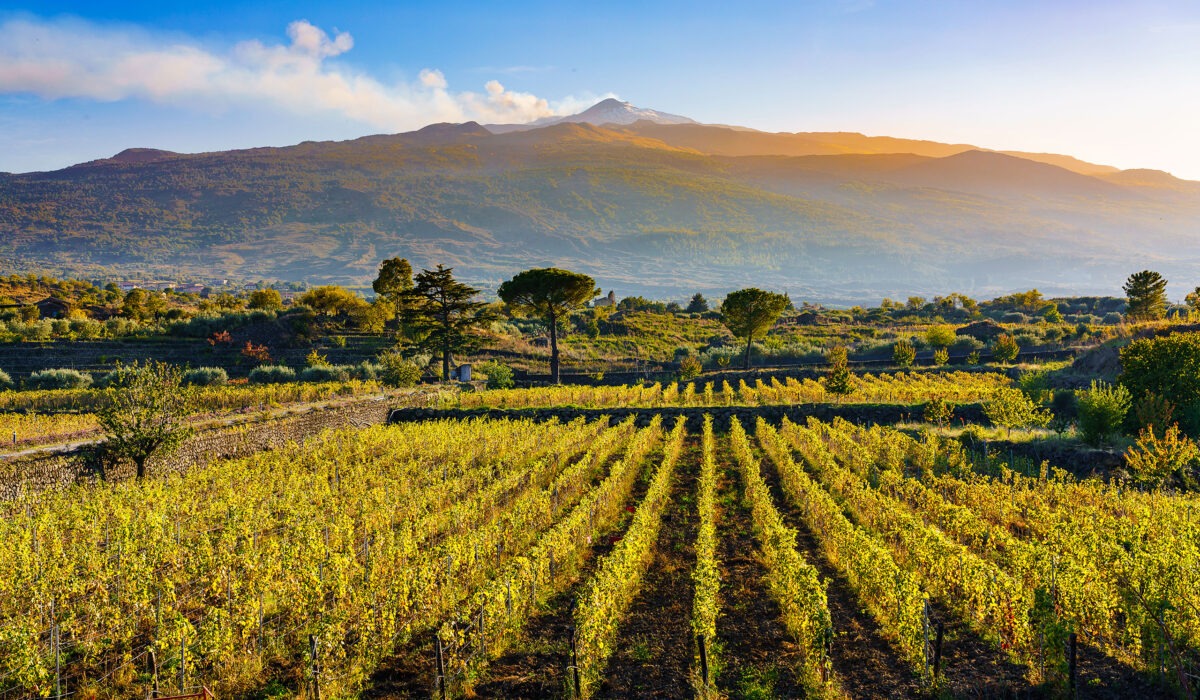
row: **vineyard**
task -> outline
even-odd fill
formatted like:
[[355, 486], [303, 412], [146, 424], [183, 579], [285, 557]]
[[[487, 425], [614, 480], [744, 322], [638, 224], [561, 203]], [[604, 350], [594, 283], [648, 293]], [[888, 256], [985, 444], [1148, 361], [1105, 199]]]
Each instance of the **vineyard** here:
[[[845, 422], [641, 418], [614, 420], [441, 420], [329, 431], [305, 443], [137, 482], [86, 484], [0, 503], [0, 698], [115, 698], [184, 695], [205, 686], [219, 697], [997, 697], [1195, 697], [1200, 679], [1200, 497], [1159, 491], [1139, 491], [1050, 469], [1040, 476], [1023, 476], [932, 431], [912, 433]], [[514, 407], [533, 400], [593, 406], [766, 404], [820, 399], [817, 382], [581, 388], [460, 394], [462, 404]], [[990, 374], [965, 378], [863, 379], [860, 400], [908, 401], [960, 380], [958, 399], [973, 400], [1003, 384]]]
[[1011, 382], [1005, 375], [992, 372], [955, 372], [938, 373], [916, 372], [864, 374], [854, 379], [851, 393], [843, 397], [827, 391], [824, 381], [786, 377], [756, 378], [751, 385], [741, 378], [733, 386], [727, 380], [659, 383], [619, 386], [558, 386], [523, 389], [492, 390], [460, 394], [457, 403], [462, 408], [518, 408], [565, 405], [589, 408], [640, 407], [675, 407], [758, 406], [841, 401], [860, 403], [882, 403], [905, 404], [920, 403], [935, 397], [952, 402], [976, 402], [987, 398], [998, 388], [1009, 386]]

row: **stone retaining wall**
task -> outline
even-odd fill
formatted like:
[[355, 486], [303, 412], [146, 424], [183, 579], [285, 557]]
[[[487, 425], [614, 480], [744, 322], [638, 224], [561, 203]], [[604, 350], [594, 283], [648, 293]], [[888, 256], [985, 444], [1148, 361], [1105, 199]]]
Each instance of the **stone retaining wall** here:
[[[705, 414], [713, 415], [717, 430], [726, 430], [733, 416], [749, 428], [759, 416], [776, 423], [785, 417], [794, 422], [803, 422], [810, 416], [829, 422], [836, 416], [859, 424], [891, 424], [922, 419], [924, 405], [807, 403], [773, 406], [665, 407], [636, 408], [628, 407], [601, 408], [555, 407], [550, 408], [496, 409], [483, 408], [461, 409], [398, 408], [391, 411], [387, 422], [395, 423], [439, 419], [502, 418], [532, 419], [538, 421], [557, 419], [567, 421], [581, 416], [591, 420], [607, 414], [614, 423], [634, 414], [640, 424], [649, 422], [654, 415], [662, 415], [669, 423], [679, 416], [687, 417], [689, 430], [699, 430]], [[963, 404], [955, 407], [955, 416], [977, 424], [985, 421], [979, 404]]]

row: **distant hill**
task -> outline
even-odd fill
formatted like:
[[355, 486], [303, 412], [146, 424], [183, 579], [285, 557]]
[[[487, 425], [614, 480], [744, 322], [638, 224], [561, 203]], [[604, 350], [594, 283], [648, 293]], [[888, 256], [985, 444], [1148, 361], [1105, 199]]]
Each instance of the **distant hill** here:
[[287, 280], [368, 285], [383, 258], [403, 254], [418, 266], [453, 265], [464, 278], [488, 288], [528, 266], [557, 265], [591, 272], [602, 287], [623, 294], [682, 297], [697, 290], [714, 294], [750, 284], [788, 290], [796, 298], [846, 302], [956, 290], [980, 295], [1036, 287], [1047, 293], [1111, 293], [1130, 271], [1150, 266], [1177, 280], [1200, 278], [1194, 235], [1200, 222], [1200, 185], [1152, 171], [1111, 171], [1062, 156], [1021, 157], [958, 145], [848, 134], [774, 134], [694, 124], [660, 124], [643, 120], [606, 126], [578, 120], [498, 133], [477, 124], [435, 124], [415, 132], [194, 155], [139, 148], [55, 172], [0, 177], [0, 259], [16, 260], [20, 269], [92, 277], [134, 276]]
[[993, 195], [1004, 194], [1046, 198], [1068, 196], [1125, 197], [1133, 194], [1118, 186], [1097, 178], [1079, 174], [1060, 167], [1000, 153], [972, 150], [941, 158], [930, 159], [887, 172], [883, 179], [905, 186], [929, 187], [943, 190]]

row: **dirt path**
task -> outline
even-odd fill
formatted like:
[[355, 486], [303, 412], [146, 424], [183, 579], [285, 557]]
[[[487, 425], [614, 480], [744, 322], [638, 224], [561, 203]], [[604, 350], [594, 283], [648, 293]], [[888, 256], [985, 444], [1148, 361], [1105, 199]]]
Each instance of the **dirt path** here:
[[691, 619], [694, 590], [691, 574], [695, 563], [694, 547], [697, 527], [696, 492], [700, 454], [698, 438], [694, 438], [678, 464], [669, 505], [664, 515], [653, 561], [643, 580], [643, 587], [620, 630], [619, 645], [611, 659], [605, 674], [606, 681], [597, 696], [603, 698], [692, 698], [689, 672], [693, 656]]
[[803, 690], [794, 671], [801, 661], [800, 653], [783, 623], [781, 610], [768, 591], [765, 568], [758, 557], [749, 513], [742, 504], [742, 483], [728, 459], [728, 451], [718, 448], [716, 457], [723, 476], [718, 497], [721, 511], [718, 524], [721, 577], [720, 608], [716, 626], [718, 637], [716, 686], [731, 698], [778, 698], [803, 696]]

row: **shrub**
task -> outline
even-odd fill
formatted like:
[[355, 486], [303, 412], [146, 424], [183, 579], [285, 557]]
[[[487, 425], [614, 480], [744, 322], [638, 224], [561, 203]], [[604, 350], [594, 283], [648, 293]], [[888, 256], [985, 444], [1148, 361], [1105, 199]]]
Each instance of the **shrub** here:
[[943, 366], [948, 364], [949, 360], [949, 353], [947, 349], [941, 346], [934, 351], [933, 359], [933, 363], [938, 366]]
[[1019, 353], [1019, 346], [1015, 339], [1009, 334], [1002, 334], [995, 339], [992, 348], [992, 353], [995, 360], [1002, 363], [1011, 363], [1016, 359]]
[[222, 386], [228, 384], [228, 377], [227, 373], [223, 368], [215, 367], [201, 367], [188, 370], [182, 375], [182, 383], [186, 385], [203, 386]]
[[1108, 312], [1102, 318], [1102, 323], [1108, 325], [1119, 325], [1124, 319], [1123, 315], [1117, 312]]
[[81, 339], [94, 339], [100, 337], [103, 333], [104, 327], [100, 322], [90, 319], [74, 319], [70, 321], [70, 331], [77, 337]]
[[72, 369], [49, 369], [33, 373], [28, 379], [26, 383], [30, 388], [46, 390], [55, 389], [75, 389], [86, 388], [92, 385], [93, 381], [91, 375]]
[[120, 366], [115, 369], [101, 376], [95, 381], [95, 385], [99, 388], [114, 388], [122, 386], [128, 383], [132, 378], [135, 371], [133, 367], [124, 366]]
[[295, 371], [288, 367], [280, 365], [266, 365], [252, 369], [248, 376], [249, 383], [254, 384], [270, 384], [283, 383], [295, 381], [296, 377]]
[[419, 365], [397, 353], [386, 353], [379, 358], [381, 368], [379, 374], [380, 380], [392, 387], [410, 387], [420, 382], [422, 371]]
[[981, 361], [980, 353], [977, 351], [973, 351], [967, 356], [966, 361], [967, 364], [972, 366], [979, 365]]
[[1131, 420], [1133, 428], [1139, 432], [1145, 429], [1150, 429], [1157, 437], [1162, 437], [1167, 427], [1172, 424], [1175, 407], [1172, 403], [1163, 397], [1153, 392], [1147, 392], [1133, 403], [1132, 413], [1127, 416], [1127, 423]]
[[923, 415], [926, 422], [936, 424], [939, 428], [943, 428], [947, 424], [953, 419], [953, 406], [943, 398], [939, 397], [935, 397], [925, 404]]
[[848, 366], [848, 351], [846, 347], [840, 345], [832, 348], [828, 351], [827, 359], [830, 369], [825, 379], [825, 389], [839, 398], [853, 392], [855, 387], [854, 377]]
[[1190, 332], [1173, 334], [1168, 336], [1135, 340], [1119, 352], [1123, 371], [1119, 381], [1127, 387], [1137, 401], [1151, 391], [1175, 406], [1181, 429], [1188, 435], [1200, 435], [1200, 333]]
[[1021, 390], [1012, 388], [999, 388], [983, 404], [983, 410], [988, 419], [996, 426], [1005, 428], [1011, 435], [1012, 428], [1042, 427], [1049, 423], [1052, 415], [1039, 407]]
[[1027, 315], [1020, 312], [1009, 312], [1002, 315], [1000, 319], [1002, 323], [1017, 324], [1025, 324], [1029, 322], [1029, 318]]
[[321, 354], [314, 348], [310, 352], [306, 357], [306, 366], [311, 368], [314, 367], [329, 367], [331, 365], [326, 356]]
[[1186, 483], [1192, 480], [1191, 473], [1200, 457], [1200, 450], [1192, 440], [1181, 434], [1177, 425], [1173, 425], [1165, 431], [1161, 439], [1155, 436], [1153, 431], [1149, 429], [1142, 431], [1135, 445], [1128, 450], [1125, 455], [1127, 468], [1139, 482], [1157, 486], [1162, 485], [1173, 477], [1178, 477]]
[[1038, 403], [1044, 403], [1050, 400], [1052, 393], [1052, 389], [1050, 385], [1050, 375], [1047, 369], [1036, 369], [1021, 373], [1016, 385], [1032, 400]]
[[268, 288], [251, 292], [248, 307], [252, 309], [278, 310], [283, 308], [282, 298], [281, 294], [275, 289]]
[[895, 364], [902, 367], [907, 367], [912, 365], [915, 360], [916, 352], [912, 344], [906, 340], [900, 340], [895, 343], [893, 347], [892, 358]]
[[948, 347], [957, 341], [954, 327], [946, 325], [930, 327], [926, 332], [925, 339], [929, 346], [936, 348], [943, 348]]
[[486, 387], [489, 389], [507, 389], [515, 386], [512, 369], [506, 365], [495, 361], [489, 361], [478, 366], [479, 371], [487, 377], [487, 382]]
[[1093, 380], [1089, 389], [1077, 391], [1078, 422], [1081, 435], [1084, 441], [1092, 445], [1098, 445], [1118, 432], [1124, 421], [1132, 400], [1129, 391], [1122, 385], [1111, 385]]
[[13, 388], [14, 384], [9, 374], [0, 369], [0, 390], [8, 390]]
[[350, 380], [351, 368], [344, 366], [322, 365], [318, 365], [308, 367], [302, 370], [299, 375], [299, 380], [303, 382], [342, 382]]
[[122, 317], [114, 317], [105, 321], [104, 325], [107, 333], [111, 337], [117, 337], [130, 334], [137, 328], [137, 324], [129, 319]]
[[982, 341], [970, 336], [959, 336], [950, 347], [953, 352], [960, 353], [969, 353], [983, 349], [985, 345]]
[[701, 375], [703, 369], [701, 361], [697, 356], [689, 354], [684, 357], [680, 360], [679, 375], [679, 379], [683, 381], [690, 381]]
[[364, 361], [358, 365], [350, 366], [347, 367], [351, 379], [367, 382], [377, 381], [381, 367], [368, 361]]

